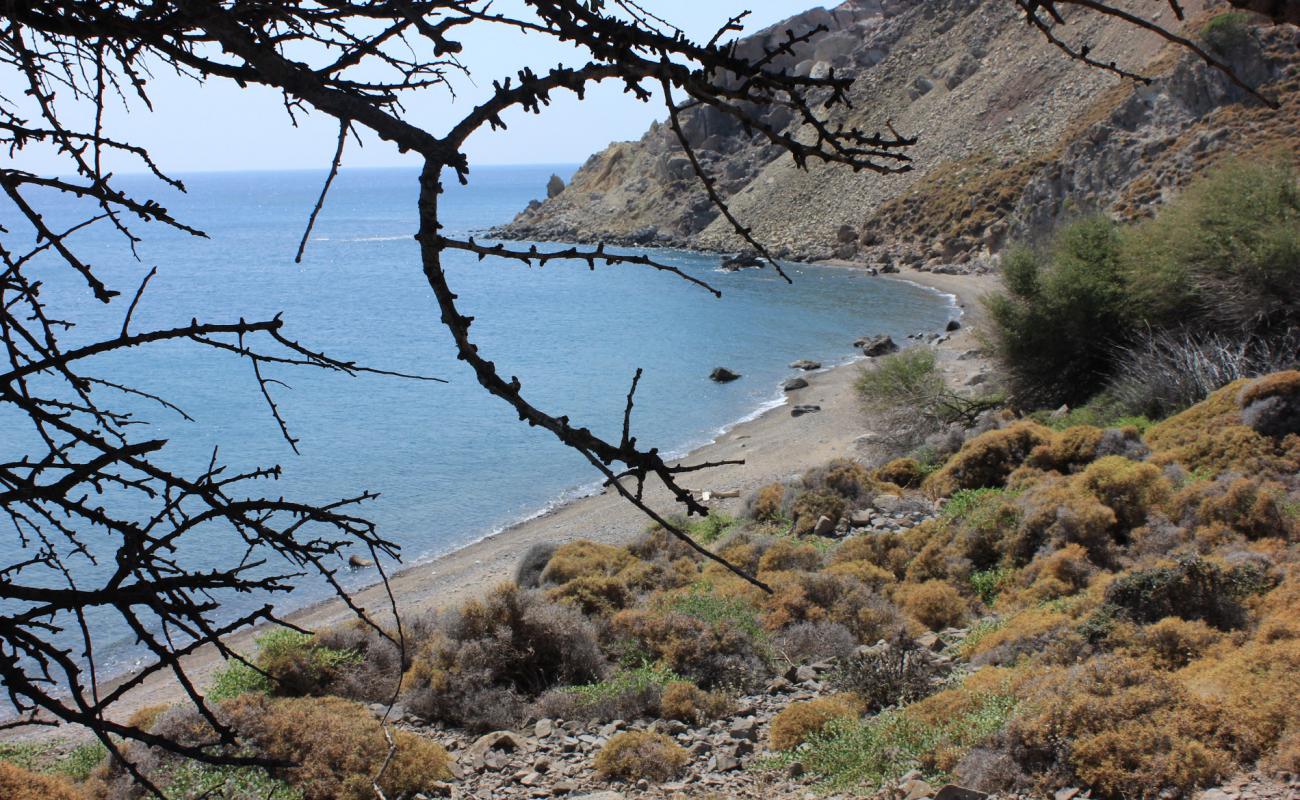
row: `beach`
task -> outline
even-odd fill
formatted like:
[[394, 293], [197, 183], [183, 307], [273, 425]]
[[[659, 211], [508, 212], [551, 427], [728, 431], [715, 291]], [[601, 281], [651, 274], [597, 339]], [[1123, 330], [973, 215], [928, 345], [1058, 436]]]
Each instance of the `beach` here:
[[[681, 476], [680, 483], [699, 497], [705, 492], [726, 494], [706, 503], [712, 511], [736, 515], [752, 491], [771, 482], [796, 479], [805, 471], [835, 458], [850, 458], [872, 463], [881, 457], [876, 434], [853, 386], [864, 364], [860, 361], [800, 375], [810, 384], [787, 394], [787, 402], [728, 429], [715, 440], [679, 459], [684, 465], [709, 461], [744, 461]], [[645, 531], [651, 521], [611, 488], [561, 505], [445, 555], [424, 562], [398, 566], [386, 587], [379, 582], [353, 595], [356, 604], [382, 623], [391, 620], [389, 590], [402, 617], [457, 605], [512, 577], [520, 558], [533, 544], [562, 544], [579, 538], [622, 545]], [[954, 386], [962, 386], [971, 375], [988, 369], [977, 332], [981, 309], [979, 297], [997, 286], [992, 276], [952, 275], [906, 270], [880, 280], [903, 279], [952, 295], [962, 312], [962, 327], [938, 343], [939, 363]], [[141, 707], [181, 701], [183, 691], [170, 674], [155, 674], [127, 695], [113, 710], [112, 717], [124, 720]], [[341, 600], [332, 599], [292, 612], [284, 618], [294, 625], [312, 631], [348, 621], [354, 615]], [[184, 661], [189, 677], [200, 686], [207, 686], [225, 662], [213, 646], [193, 653]], [[645, 498], [649, 506], [664, 514], [678, 511], [666, 489], [659, 483], [647, 484]], [[258, 629], [232, 636], [227, 643], [238, 652], [252, 653]], [[820, 405], [820, 411], [793, 417], [791, 405]], [[846, 341], [874, 333], [868, 330], [845, 330]]]

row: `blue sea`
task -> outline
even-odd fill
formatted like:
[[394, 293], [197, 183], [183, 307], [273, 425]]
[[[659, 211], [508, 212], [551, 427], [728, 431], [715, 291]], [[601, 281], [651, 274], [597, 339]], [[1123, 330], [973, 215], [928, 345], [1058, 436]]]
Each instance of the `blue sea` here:
[[[144, 176], [123, 176], [119, 185], [137, 194], [157, 196], [178, 218], [210, 235], [204, 240], [154, 226], [141, 227], [137, 261], [120, 235], [104, 224], [79, 233], [72, 244], [124, 298], [106, 308], [93, 300], [83, 282], [62, 263], [48, 258], [39, 268], [53, 312], [80, 325], [64, 337], [65, 347], [116, 333], [129, 298], [149, 268], [159, 268], [134, 314], [132, 330], [284, 314], [286, 336], [337, 357], [380, 368], [440, 377], [446, 384], [373, 376], [350, 377], [305, 369], [275, 368], [273, 394], [301, 452], [286, 445], [245, 361], [190, 345], [165, 345], [100, 359], [92, 371], [164, 397], [195, 418], [190, 423], [154, 404], [121, 401], [152, 426], [135, 434], [168, 438], [164, 461], [191, 476], [204, 470], [215, 449], [232, 469], [281, 464], [284, 477], [263, 491], [319, 502], [371, 490], [381, 496], [362, 510], [400, 547], [406, 565], [459, 547], [590, 488], [598, 476], [582, 457], [521, 422], [505, 403], [487, 395], [455, 354], [417, 260], [414, 169], [344, 170], [336, 181], [300, 265], [293, 256], [324, 175], [317, 172], [210, 173], [182, 176], [189, 193], [163, 192]], [[954, 313], [949, 298], [920, 287], [845, 269], [789, 264], [790, 286], [769, 270], [720, 271], [716, 255], [661, 250], [654, 255], [721, 288], [721, 300], [672, 276], [637, 266], [550, 265], [541, 269], [450, 254], [447, 269], [481, 350], [507, 376], [518, 375], [531, 402], [617, 440], [626, 392], [636, 367], [643, 368], [633, 425], [640, 444], [679, 454], [709, 441], [728, 426], [779, 402], [791, 360], [809, 358], [832, 364], [853, 358], [852, 340], [865, 334], [903, 335], [940, 328]], [[447, 233], [464, 236], [506, 221], [543, 191], [552, 171], [568, 179], [574, 166], [476, 168], [467, 188], [450, 181], [441, 203]], [[109, 671], [129, 667], [137, 654], [128, 635], [99, 649]], [[20, 455], [28, 436], [14, 417], [4, 418], [0, 460]], [[183, 558], [192, 565], [210, 564], [223, 544], [219, 538], [193, 540]], [[299, 607], [324, 597], [325, 587], [308, 581], [280, 603]], [[20, 556], [16, 536], [0, 537], [0, 558], [8, 564]], [[721, 365], [744, 375], [732, 384], [715, 384], [707, 375]], [[51, 219], [74, 214], [72, 201], [53, 197]], [[232, 614], [260, 598], [223, 598]], [[375, 578], [368, 569], [350, 577], [355, 583]]]

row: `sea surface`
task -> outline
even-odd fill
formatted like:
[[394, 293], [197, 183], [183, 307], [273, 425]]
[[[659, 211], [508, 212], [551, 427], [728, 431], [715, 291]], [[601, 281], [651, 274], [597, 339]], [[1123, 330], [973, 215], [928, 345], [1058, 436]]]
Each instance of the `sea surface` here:
[[[63, 337], [65, 348], [118, 331], [129, 298], [149, 268], [159, 269], [134, 313], [131, 330], [283, 314], [286, 336], [342, 359], [381, 368], [444, 378], [447, 384], [374, 376], [352, 378], [310, 369], [274, 368], [271, 392], [299, 446], [296, 455], [282, 437], [245, 361], [191, 345], [169, 344], [99, 359], [90, 371], [165, 397], [195, 418], [190, 423], [158, 406], [129, 398], [114, 400], [151, 424], [136, 436], [166, 436], [165, 464], [189, 475], [201, 473], [219, 445], [219, 458], [234, 469], [280, 464], [284, 476], [265, 492], [319, 502], [371, 490], [381, 495], [362, 509], [401, 550], [407, 564], [448, 552], [590, 489], [598, 476], [580, 455], [520, 423], [507, 404], [486, 394], [454, 352], [420, 268], [415, 241], [417, 180], [414, 169], [344, 170], [335, 182], [300, 265], [293, 257], [324, 175], [318, 172], [209, 173], [182, 176], [189, 193], [162, 192], [144, 176], [122, 176], [119, 185], [137, 194], [157, 196], [176, 217], [208, 233], [204, 240], [154, 226], [139, 226], [138, 261], [111, 227], [100, 225], [78, 234], [72, 244], [125, 299], [104, 308], [65, 264], [47, 258], [40, 266], [46, 298], [55, 313], [80, 325]], [[636, 367], [644, 368], [633, 420], [639, 443], [677, 454], [709, 441], [725, 428], [779, 402], [789, 362], [809, 357], [829, 365], [853, 358], [853, 339], [878, 332], [898, 337], [939, 328], [955, 313], [950, 298], [923, 288], [846, 269], [788, 264], [792, 286], [767, 269], [722, 273], [718, 256], [658, 250], [654, 256], [709, 281], [724, 292], [721, 300], [675, 277], [638, 266], [551, 265], [540, 269], [449, 254], [447, 272], [481, 350], [507, 376], [518, 376], [531, 402], [617, 441], [626, 393]], [[450, 181], [441, 203], [447, 233], [462, 236], [507, 221], [530, 200], [541, 196], [553, 171], [568, 179], [575, 166], [476, 168], [467, 188]], [[130, 635], [111, 636], [99, 649], [101, 673], [128, 669], [139, 655]], [[230, 544], [217, 536], [193, 540], [181, 558], [194, 566], [212, 565]], [[20, 455], [29, 434], [13, 415], [0, 418], [0, 460]], [[328, 590], [309, 580], [279, 602], [288, 609], [323, 598]], [[23, 555], [16, 535], [0, 535], [0, 559], [9, 564]], [[732, 384], [714, 384], [707, 375], [721, 365], [744, 375]], [[51, 198], [51, 221], [74, 215], [73, 200]], [[260, 598], [222, 598], [232, 615]], [[347, 575], [353, 586], [376, 579], [371, 569]], [[94, 569], [73, 557], [73, 571]], [[95, 630], [112, 632], [110, 618]]]

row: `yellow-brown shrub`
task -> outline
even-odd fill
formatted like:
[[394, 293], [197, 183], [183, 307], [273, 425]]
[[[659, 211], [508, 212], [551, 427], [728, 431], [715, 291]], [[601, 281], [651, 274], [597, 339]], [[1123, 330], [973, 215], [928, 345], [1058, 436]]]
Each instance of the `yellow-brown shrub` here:
[[884, 591], [887, 587], [896, 582], [895, 575], [867, 560], [836, 562], [827, 567], [823, 571], [831, 575], [841, 576], [855, 580], [865, 585], [878, 593]]
[[982, 636], [970, 644], [963, 646], [963, 654], [968, 658], [984, 663], [1013, 664], [1023, 656], [1040, 653], [1047, 643], [1065, 638], [1063, 634], [1074, 626], [1075, 621], [1070, 615], [1049, 606], [1033, 606], [1008, 618], [1000, 628]]
[[965, 622], [969, 614], [969, 606], [967, 601], [951, 584], [938, 580], [930, 580], [920, 584], [906, 583], [899, 585], [895, 591], [894, 598], [904, 613], [932, 630], [936, 631], [951, 627], [958, 627]]
[[1171, 486], [1156, 466], [1143, 462], [1135, 462], [1120, 456], [1106, 456], [1090, 464], [1076, 479], [1082, 488], [1088, 491], [1114, 512], [1118, 524], [1124, 532], [1145, 524], [1149, 510], [1156, 508], [1167, 500], [1171, 492]]
[[1140, 653], [1149, 655], [1160, 668], [1167, 669], [1178, 669], [1203, 656], [1215, 645], [1224, 639], [1224, 635], [1201, 620], [1189, 621], [1176, 617], [1166, 617], [1142, 629], [1139, 635], [1139, 647]]
[[873, 479], [869, 470], [861, 464], [849, 459], [835, 459], [820, 467], [813, 468], [804, 474], [801, 480], [803, 486], [812, 491], [825, 491], [836, 495], [848, 501], [861, 500], [879, 489], [878, 483]]
[[157, 704], [142, 707], [134, 711], [127, 720], [127, 725], [144, 731], [150, 731], [157, 720], [170, 706], [166, 704]]
[[947, 496], [960, 489], [972, 489], [1004, 486], [1008, 475], [1025, 461], [1034, 448], [1052, 441], [1053, 431], [1039, 424], [1028, 420], [1015, 423], [1005, 428], [986, 432], [969, 441], [939, 470], [926, 479], [924, 487], [931, 495], [940, 497]]
[[1024, 589], [1015, 596], [1018, 604], [1028, 605], [1035, 604], [1071, 595], [1085, 588], [1096, 569], [1089, 559], [1087, 549], [1076, 543], [1071, 543], [1049, 554], [1036, 558], [1025, 567], [1020, 576]]
[[1025, 492], [1017, 501], [1023, 513], [1019, 523], [1004, 545], [1006, 554], [1016, 563], [1024, 563], [1044, 547], [1057, 548], [1073, 543], [1081, 544], [1095, 561], [1105, 564], [1113, 560], [1113, 532], [1118, 524], [1114, 511], [1077, 483], [1077, 479], [1055, 478], [1041, 482]]
[[811, 737], [820, 732], [832, 721], [856, 719], [859, 715], [855, 698], [843, 694], [792, 703], [772, 719], [769, 736], [772, 749], [782, 751], [794, 749]]
[[820, 552], [810, 544], [788, 539], [779, 539], [760, 557], [759, 572], [771, 572], [795, 570], [815, 570], [819, 568], [822, 560]]
[[1188, 526], [1222, 523], [1238, 533], [1252, 539], [1275, 537], [1294, 541], [1300, 537], [1300, 521], [1290, 508], [1286, 489], [1281, 483], [1256, 476], [1191, 482], [1176, 494], [1171, 504], [1178, 519]]
[[1272, 397], [1292, 397], [1300, 395], [1300, 371], [1292, 370], [1273, 373], [1255, 380], [1251, 382], [1241, 390], [1238, 400], [1239, 405], [1243, 408], [1255, 402]]
[[1107, 797], [1154, 797], [1165, 791], [1184, 795], [1221, 778], [1233, 769], [1236, 761], [1222, 734], [1223, 719], [1215, 707], [1194, 697], [1172, 675], [1155, 670], [1143, 660], [1102, 655], [1074, 668], [1058, 668], [1042, 674], [1027, 691], [1026, 712], [1013, 721], [1008, 733], [1029, 758], [1057, 762], [1054, 767]]
[[1026, 460], [1026, 465], [1039, 469], [1067, 473], [1094, 460], [1097, 449], [1103, 439], [1104, 430], [1093, 426], [1079, 425], [1067, 428], [1053, 435], [1051, 440], [1034, 448]]
[[[283, 772], [287, 780], [302, 792], [305, 800], [368, 800], [374, 796], [371, 782], [388, 755], [389, 746], [380, 723], [364, 706], [338, 698], [270, 698], [249, 693], [225, 703], [222, 709], [232, 725], [264, 757], [296, 764]], [[452, 778], [451, 759], [440, 745], [404, 731], [394, 731], [395, 752], [380, 781], [380, 788], [389, 796], [410, 795], [427, 789], [432, 783]]]
[[4, 761], [0, 761], [0, 798], [7, 800], [86, 800], [86, 796], [64, 778], [45, 775], [29, 771]]
[[694, 724], [700, 724], [724, 716], [730, 711], [732, 704], [728, 696], [719, 691], [707, 692], [689, 681], [674, 681], [666, 685], [662, 692], [659, 704], [660, 716], [665, 719], [671, 719]]
[[844, 540], [836, 549], [831, 558], [831, 565], [859, 561], [866, 561], [889, 572], [898, 578], [903, 576], [913, 555], [902, 536], [896, 533], [880, 533], [854, 536]]
[[798, 535], [805, 535], [812, 532], [822, 516], [828, 517], [832, 523], [837, 523], [846, 511], [848, 502], [840, 495], [829, 491], [808, 491], [798, 496], [794, 502], [791, 512], [796, 518], [793, 534]]
[[573, 605], [588, 615], [606, 616], [627, 606], [634, 596], [628, 585], [617, 577], [598, 575], [584, 575], [565, 582], [546, 591], [548, 599]]
[[762, 487], [758, 490], [749, 502], [749, 514], [755, 521], [778, 521], [783, 517], [782, 510], [786, 491], [786, 487], [780, 483], [773, 483]]
[[926, 475], [921, 466], [914, 458], [897, 458], [877, 469], [874, 476], [877, 481], [889, 483], [902, 488], [918, 488]]
[[551, 557], [542, 573], [541, 579], [544, 584], [562, 584], [581, 577], [598, 576], [613, 576], [633, 561], [635, 557], [624, 548], [585, 540], [578, 540], [560, 546]]
[[634, 781], [644, 779], [661, 782], [677, 776], [689, 760], [689, 753], [670, 738], [662, 734], [646, 731], [628, 731], [614, 735], [596, 755], [594, 765], [598, 773], [607, 778]]
[[1229, 471], [1251, 475], [1280, 475], [1293, 474], [1300, 469], [1300, 436], [1291, 435], [1279, 440], [1259, 434], [1242, 423], [1238, 398], [1251, 383], [1244, 379], [1232, 383], [1215, 392], [1200, 403], [1158, 424], [1146, 432], [1145, 440], [1154, 452], [1150, 460], [1157, 465], [1177, 463], [1192, 471], [1207, 471], [1213, 474]]

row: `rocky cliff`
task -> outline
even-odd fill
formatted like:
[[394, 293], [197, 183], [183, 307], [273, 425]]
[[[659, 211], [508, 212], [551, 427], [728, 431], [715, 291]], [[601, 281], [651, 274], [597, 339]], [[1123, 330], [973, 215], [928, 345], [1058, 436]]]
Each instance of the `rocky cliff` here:
[[[694, 109], [685, 123], [687, 135], [735, 213], [780, 256], [805, 260], [836, 258], [881, 265], [898, 262], [922, 266], [981, 265], [1013, 238], [1032, 238], [1064, 214], [1097, 209], [1125, 218], [1143, 214], [1196, 173], [1230, 154], [1272, 147], [1294, 149], [1300, 138], [1296, 97], [1299, 80], [1295, 27], [1231, 27], [1214, 45], [1251, 81], [1283, 99], [1282, 111], [1269, 110], [1205, 65], [1125, 23], [1077, 14], [1070, 18], [1071, 35], [1157, 79], [1150, 85], [1133, 84], [1067, 59], [1025, 26], [1013, 3], [972, 0], [850, 0], [830, 10], [816, 8], [744, 40], [741, 46], [755, 51], [791, 30], [798, 34], [824, 24], [827, 28], [781, 64], [803, 74], [829, 71], [854, 76], [853, 107], [837, 114], [836, 120], [873, 131], [890, 122], [901, 132], [919, 137], [911, 172], [883, 176], [816, 164], [802, 171], [775, 147], [712, 109]], [[660, 122], [637, 141], [616, 143], [590, 158], [564, 190], [527, 210], [495, 234], [509, 238], [630, 243], [730, 251], [741, 244], [710, 204], [668, 127]], [[1221, 10], [1214, 0], [1184, 3], [1194, 32]], [[778, 108], [769, 112], [778, 124], [789, 112]]]

